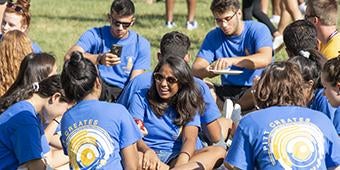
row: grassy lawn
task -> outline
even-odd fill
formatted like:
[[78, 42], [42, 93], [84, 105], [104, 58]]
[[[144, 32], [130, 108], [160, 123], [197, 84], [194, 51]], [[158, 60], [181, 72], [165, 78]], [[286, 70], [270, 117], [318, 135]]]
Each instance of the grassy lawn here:
[[[29, 33], [32, 40], [37, 42], [44, 51], [54, 53], [57, 57], [59, 69], [63, 62], [63, 58], [66, 52], [78, 39], [83, 32], [93, 27], [101, 26], [108, 23], [106, 20], [106, 15], [109, 10], [112, 0], [52, 0], [48, 1], [44, 0], [32, 0], [31, 4], [32, 20]], [[136, 12], [136, 23], [131, 29], [136, 31], [149, 40], [152, 46], [152, 69], [155, 65], [156, 59], [156, 54], [159, 48], [159, 42], [163, 34], [172, 30], [177, 30], [188, 35], [192, 42], [190, 53], [195, 56], [207, 32], [216, 26], [209, 8], [211, 0], [198, 0], [196, 19], [199, 23], [199, 28], [193, 31], [189, 31], [185, 29], [186, 15], [186, 0], [176, 0], [174, 20], [178, 26], [171, 30], [164, 27], [165, 6], [163, 1], [151, 4], [147, 4], [142, 0], [135, 0]], [[286, 56], [282, 49], [274, 58], [281, 59]]]

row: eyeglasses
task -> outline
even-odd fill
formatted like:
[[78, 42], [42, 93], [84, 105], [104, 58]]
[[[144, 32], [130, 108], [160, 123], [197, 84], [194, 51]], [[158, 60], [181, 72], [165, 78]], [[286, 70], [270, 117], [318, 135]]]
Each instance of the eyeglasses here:
[[176, 77], [172, 76], [164, 77], [166, 76], [164, 76], [160, 73], [154, 73], [153, 76], [154, 80], [158, 83], [160, 83], [165, 79], [167, 81], [168, 85], [172, 85], [178, 82], [178, 79]]
[[22, 7], [15, 4], [11, 2], [7, 2], [7, 8], [11, 8], [15, 10], [17, 12], [21, 14], [24, 13], [24, 9]]
[[237, 13], [237, 11], [235, 12], [234, 13], [232, 16], [228, 16], [224, 18], [220, 19], [221, 18], [215, 18], [216, 23], [219, 24], [223, 23], [224, 22], [229, 22]]
[[123, 28], [126, 29], [131, 26], [132, 22], [122, 22], [118, 21], [111, 17], [111, 21], [114, 26], [119, 27], [120, 27], [121, 24]]

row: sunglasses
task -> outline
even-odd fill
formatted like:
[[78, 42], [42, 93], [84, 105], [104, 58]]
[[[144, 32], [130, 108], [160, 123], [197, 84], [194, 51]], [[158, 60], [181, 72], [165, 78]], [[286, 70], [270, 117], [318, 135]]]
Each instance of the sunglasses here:
[[172, 76], [164, 77], [166, 76], [164, 76], [160, 73], [154, 73], [153, 76], [154, 80], [158, 83], [160, 83], [165, 79], [168, 84], [168, 85], [172, 85], [178, 82], [178, 79], [176, 77]]
[[121, 24], [123, 28], [126, 29], [131, 26], [132, 22], [121, 22], [116, 20], [112, 18], [111, 17], [111, 21], [114, 26], [119, 27], [120, 27]]
[[220, 19], [221, 18], [215, 18], [216, 23], [221, 24], [219, 23], [228, 22], [237, 14], [237, 11], [235, 12], [234, 13], [232, 16], [228, 16], [224, 18]]
[[24, 13], [24, 9], [22, 7], [15, 4], [11, 2], [7, 2], [7, 8], [12, 8], [13, 9], [18, 13], [23, 14]]

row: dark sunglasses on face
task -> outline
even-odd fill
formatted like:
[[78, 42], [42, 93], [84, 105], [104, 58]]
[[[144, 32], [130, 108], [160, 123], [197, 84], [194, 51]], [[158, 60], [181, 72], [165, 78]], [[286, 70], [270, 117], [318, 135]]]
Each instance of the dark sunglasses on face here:
[[160, 83], [165, 79], [169, 85], [173, 85], [173, 84], [177, 83], [178, 79], [173, 76], [164, 77], [166, 76], [164, 76], [160, 73], [154, 73], [153, 76], [154, 80], [158, 83]]
[[121, 22], [116, 20], [112, 18], [111, 17], [111, 21], [114, 26], [119, 27], [120, 27], [121, 24], [124, 29], [125, 29], [131, 26], [132, 22]]
[[224, 18], [220, 19], [221, 18], [215, 18], [216, 23], [221, 24], [219, 23], [228, 22], [237, 14], [237, 11], [235, 12], [234, 13], [232, 16], [228, 16]]
[[7, 4], [7, 8], [11, 8], [15, 10], [17, 12], [22, 14], [24, 12], [23, 8], [11, 2], [8, 2]]

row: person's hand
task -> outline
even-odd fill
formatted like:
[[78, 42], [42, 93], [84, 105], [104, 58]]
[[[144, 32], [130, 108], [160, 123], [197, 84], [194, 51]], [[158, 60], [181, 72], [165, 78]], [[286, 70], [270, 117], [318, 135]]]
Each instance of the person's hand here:
[[121, 62], [120, 58], [116, 55], [111, 53], [106, 53], [102, 55], [97, 56], [101, 58], [98, 59], [99, 64], [105, 65], [108, 66], [113, 66], [121, 63]]
[[213, 70], [223, 70], [229, 67], [233, 64], [232, 59], [233, 58], [221, 58], [217, 60], [211, 64], [210, 65], [208, 68], [208, 69]]
[[161, 169], [162, 165], [162, 163], [155, 152], [151, 149], [148, 149], [143, 155], [142, 169], [158, 170]]

